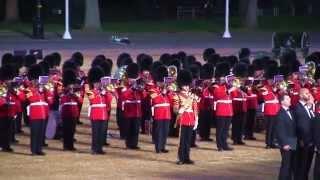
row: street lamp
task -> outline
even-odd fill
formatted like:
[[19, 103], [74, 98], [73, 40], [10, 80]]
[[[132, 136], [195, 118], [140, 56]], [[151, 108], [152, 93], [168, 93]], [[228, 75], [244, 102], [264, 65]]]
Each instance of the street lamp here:
[[71, 35], [69, 31], [69, 0], [65, 0], [65, 32], [63, 36], [63, 39], [72, 39]]
[[229, 0], [226, 0], [225, 11], [225, 31], [223, 35], [223, 38], [231, 38], [231, 35], [229, 31]]
[[42, 0], [37, 0], [36, 3], [36, 11], [35, 15], [33, 19], [33, 38], [38, 39], [44, 39], [44, 25], [42, 17]]

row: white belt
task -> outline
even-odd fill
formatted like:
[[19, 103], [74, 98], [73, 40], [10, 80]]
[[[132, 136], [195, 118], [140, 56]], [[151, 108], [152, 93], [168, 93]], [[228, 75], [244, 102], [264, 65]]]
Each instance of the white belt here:
[[67, 105], [79, 105], [75, 102], [65, 102], [67, 103], [63, 103], [62, 106]]
[[209, 99], [214, 99], [214, 97], [212, 96], [204, 96], [204, 98]]
[[297, 92], [295, 92], [291, 94], [295, 95], [299, 95], [299, 93]]
[[232, 100], [218, 100], [214, 102], [214, 108], [213, 108], [215, 112], [217, 104], [219, 103], [228, 104], [232, 104]]
[[253, 95], [249, 95], [246, 97], [250, 98], [252, 97], [256, 97], [258, 96], [254, 94]]
[[246, 99], [244, 98], [233, 98], [234, 101], [246, 101]]
[[91, 113], [91, 109], [94, 108], [102, 108], [106, 107], [106, 104], [93, 104], [89, 106], [88, 111], [88, 117], [90, 117]]
[[266, 101], [264, 103], [268, 104], [273, 103], [271, 104], [278, 103], [280, 102], [276, 99], [272, 100]]
[[231, 104], [232, 102], [232, 100], [217, 100], [216, 103], [218, 103]]
[[268, 104], [266, 103], [271, 104], [279, 103], [280, 102], [276, 99], [273, 100], [267, 101], [266, 100], [263, 104], [262, 102], [262, 108], [261, 112], [263, 113], [265, 110], [265, 104]]
[[36, 103], [32, 103], [28, 106], [27, 107], [27, 114], [29, 117], [30, 113], [30, 107], [33, 106], [48, 106], [48, 103], [44, 102], [34, 102]]
[[127, 101], [123, 101], [122, 104], [122, 110], [124, 110], [124, 105], [127, 104], [139, 104], [142, 102], [139, 100], [131, 100], [133, 101], [129, 100], [125, 100]]
[[154, 108], [163, 107], [168, 107], [171, 105], [168, 103], [163, 103], [161, 104], [157, 104], [151, 107], [151, 112], [153, 117], [154, 115]]
[[9, 105], [15, 105], [17, 103], [13, 102], [9, 102]]

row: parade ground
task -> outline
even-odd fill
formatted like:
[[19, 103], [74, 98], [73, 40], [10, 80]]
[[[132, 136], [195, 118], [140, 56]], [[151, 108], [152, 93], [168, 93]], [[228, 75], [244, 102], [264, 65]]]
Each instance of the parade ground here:
[[[115, 102], [113, 106], [111, 120], [109, 124], [109, 146], [104, 147], [106, 154], [94, 156], [90, 154], [91, 138], [90, 122], [87, 117], [88, 102], [85, 98], [85, 104], [82, 109], [81, 120], [84, 124], [77, 126], [76, 135], [75, 152], [63, 151], [61, 140], [47, 140], [48, 147], [44, 148], [45, 156], [31, 156], [30, 147], [29, 129], [24, 126], [23, 133], [17, 136], [19, 142], [13, 145], [14, 153], [8, 153], [0, 152], [0, 179], [7, 180], [22, 180], [65, 179], [71, 180], [88, 179], [92, 180], [99, 179], [197, 179], [224, 180], [270, 180], [277, 179], [280, 163], [280, 153], [278, 149], [265, 149], [265, 132], [256, 134], [257, 141], [245, 141], [246, 145], [242, 146], [232, 146], [235, 151], [227, 152], [218, 152], [215, 141], [211, 142], [205, 142], [197, 141], [198, 147], [191, 150], [191, 159], [195, 161], [194, 165], [177, 166], [175, 162], [177, 161], [178, 138], [169, 138], [167, 148], [170, 152], [166, 154], [156, 154], [151, 139], [151, 135], [140, 135], [139, 140], [140, 150], [130, 150], [126, 149], [124, 141], [120, 139], [115, 120]], [[85, 33], [77, 32], [73, 33], [73, 39], [68, 41], [61, 39], [59, 33], [46, 34], [46, 40], [33, 40], [25, 34], [11, 32], [7, 33], [0, 33], [0, 56], [7, 52], [25, 49], [43, 49], [44, 54], [55, 52], [61, 53], [63, 60], [67, 60], [73, 52], [80, 51], [85, 55], [85, 64], [83, 68], [87, 72], [93, 58], [97, 55], [103, 54], [115, 62], [118, 55], [123, 52], [130, 53], [134, 59], [140, 53], [146, 53], [152, 55], [156, 61], [162, 53], [175, 53], [179, 51], [184, 51], [188, 54], [196, 56], [198, 60], [202, 62], [202, 53], [204, 49], [210, 47], [215, 48], [218, 53], [224, 55], [237, 55], [240, 48], [247, 47], [254, 51], [271, 51], [271, 42], [272, 32], [239, 32], [232, 34], [233, 38], [227, 40], [221, 38], [221, 34], [208, 32], [198, 33], [131, 33], [112, 34], [108, 33]], [[320, 50], [320, 34], [311, 32], [311, 51]], [[131, 41], [130, 45], [112, 43], [110, 39], [113, 34], [122, 37], [128, 37]], [[211, 138], [215, 139], [215, 129], [211, 128]], [[117, 69], [114, 62], [113, 70]]]

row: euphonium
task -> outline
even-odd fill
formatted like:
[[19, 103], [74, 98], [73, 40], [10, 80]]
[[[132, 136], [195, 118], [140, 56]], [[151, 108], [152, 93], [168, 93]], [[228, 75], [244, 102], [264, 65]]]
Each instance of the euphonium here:
[[1, 84], [0, 87], [0, 97], [6, 97], [7, 96], [8, 88], [6, 85], [7, 84]]
[[168, 73], [169, 77], [173, 77], [176, 78], [178, 73], [177, 67], [173, 65], [169, 66], [168, 66], [167, 70], [168, 68]]
[[307, 72], [306, 73], [306, 74], [309, 79], [313, 79], [316, 71], [316, 64], [312, 61], [307, 62], [306, 64], [308, 68]]
[[240, 79], [236, 78], [232, 81], [232, 87], [236, 88], [240, 88], [241, 87], [241, 83]]

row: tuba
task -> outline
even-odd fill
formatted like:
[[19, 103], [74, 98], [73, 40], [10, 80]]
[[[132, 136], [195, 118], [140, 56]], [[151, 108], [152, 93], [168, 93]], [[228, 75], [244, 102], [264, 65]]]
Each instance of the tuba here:
[[313, 79], [316, 71], [316, 64], [312, 61], [310, 61], [306, 63], [307, 67], [307, 71], [306, 74], [309, 79]]
[[2, 83], [1, 85], [0, 83], [0, 97], [6, 97], [8, 92], [8, 88], [7, 85]]

